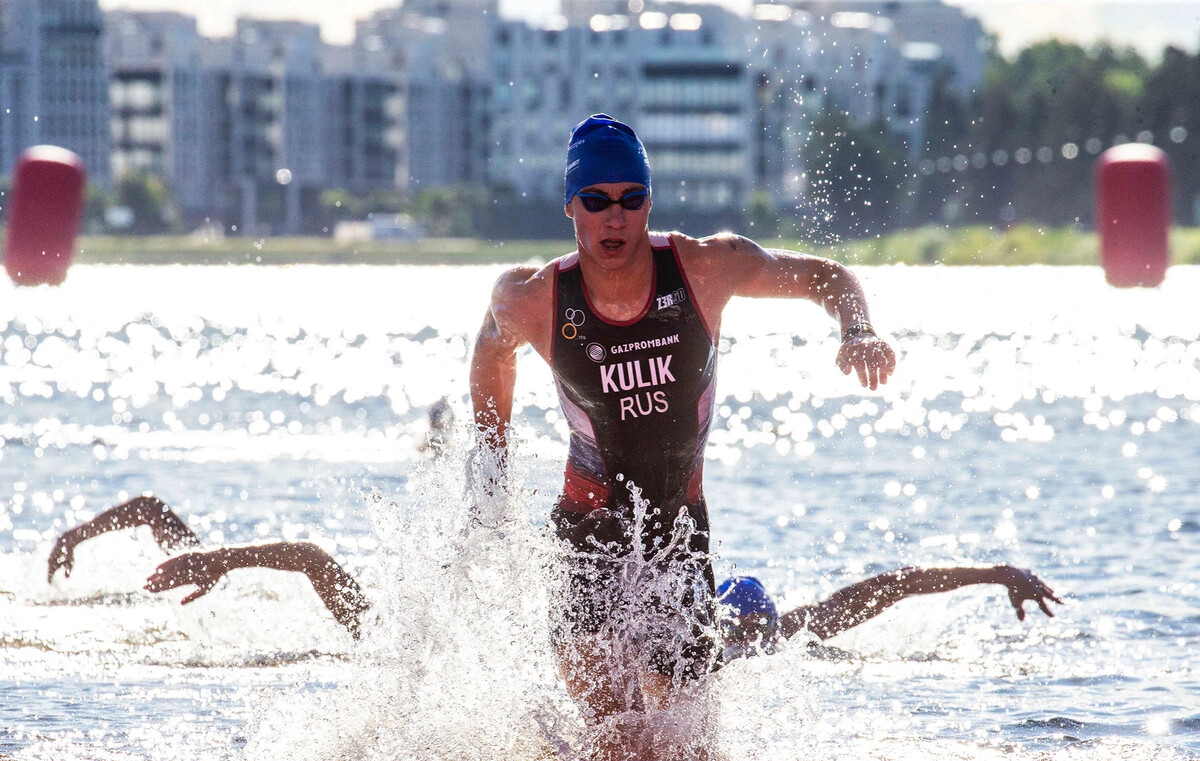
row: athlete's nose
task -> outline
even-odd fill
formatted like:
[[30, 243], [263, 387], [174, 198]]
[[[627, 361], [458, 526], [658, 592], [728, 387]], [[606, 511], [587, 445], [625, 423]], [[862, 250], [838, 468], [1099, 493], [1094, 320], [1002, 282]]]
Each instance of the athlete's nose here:
[[618, 202], [610, 205], [606, 211], [605, 223], [607, 227], [622, 228], [626, 225], [626, 211]]

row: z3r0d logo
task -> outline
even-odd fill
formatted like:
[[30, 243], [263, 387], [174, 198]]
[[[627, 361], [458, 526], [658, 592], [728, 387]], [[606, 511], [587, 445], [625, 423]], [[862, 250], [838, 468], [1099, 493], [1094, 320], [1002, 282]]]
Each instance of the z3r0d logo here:
[[561, 328], [562, 336], [568, 340], [574, 340], [579, 336], [578, 328], [583, 325], [585, 318], [585, 314], [582, 310], [574, 308], [569, 308], [565, 311], [564, 316], [566, 321]]
[[595, 342], [588, 344], [585, 351], [588, 357], [592, 360], [597, 363], [603, 362], [607, 354], [605, 347], [598, 343]]

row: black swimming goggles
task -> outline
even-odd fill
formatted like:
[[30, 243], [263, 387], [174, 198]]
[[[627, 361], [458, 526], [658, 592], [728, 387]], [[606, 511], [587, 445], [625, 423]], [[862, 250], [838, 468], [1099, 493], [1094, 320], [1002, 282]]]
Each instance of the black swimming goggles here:
[[642, 208], [649, 196], [649, 189], [643, 189], [626, 193], [617, 199], [613, 199], [602, 193], [588, 192], [578, 192], [581, 203], [587, 212], [595, 213], [603, 211], [613, 204], [619, 204], [624, 210], [635, 211]]

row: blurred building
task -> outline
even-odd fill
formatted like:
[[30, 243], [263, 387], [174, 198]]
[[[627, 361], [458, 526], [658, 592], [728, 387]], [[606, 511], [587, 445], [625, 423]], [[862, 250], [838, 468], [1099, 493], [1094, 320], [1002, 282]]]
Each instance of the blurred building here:
[[561, 200], [564, 150], [571, 127], [590, 113], [605, 112], [634, 125], [646, 146], [652, 169], [656, 211], [673, 223], [695, 214], [714, 224], [743, 208], [753, 183], [751, 126], [755, 106], [740, 17], [722, 8], [679, 3], [647, 4], [642, 12], [630, 12], [628, 2], [566, 2], [563, 16], [538, 27], [514, 20], [497, 26], [495, 40], [495, 74], [492, 93], [493, 132], [490, 179], [493, 186], [508, 188], [522, 199]]
[[213, 212], [223, 190], [219, 110], [212, 107], [217, 94], [214, 72], [201, 65], [207, 41], [198, 34], [195, 18], [183, 14], [110, 12], [106, 17], [108, 58], [112, 73], [109, 87], [112, 170], [115, 179], [133, 171], [159, 176], [173, 190], [178, 207], [191, 217]]
[[940, 83], [964, 98], [982, 83], [988, 40], [979, 21], [940, 0], [787, 0], [773, 8], [787, 7], [806, 20], [812, 62], [813, 90], [822, 94], [827, 106], [845, 111], [859, 124], [878, 122], [903, 140], [911, 160], [923, 153], [925, 130], [923, 118], [934, 89]]
[[314, 24], [240, 19], [233, 38], [199, 37], [193, 17], [161, 12], [113, 12], [107, 15], [112, 107], [113, 162], [114, 172], [145, 171], [162, 177], [171, 188], [186, 223], [195, 224], [206, 218], [223, 220], [247, 234], [301, 231], [308, 220], [318, 219], [319, 195], [324, 189], [343, 188], [362, 193], [395, 189], [404, 179], [402, 86], [387, 57], [351, 46], [325, 46]]
[[174, 13], [110, 12], [103, 23], [94, 0], [0, 0], [0, 174], [8, 174], [19, 150], [38, 142], [55, 142], [82, 154], [95, 180], [132, 171], [158, 174], [170, 187], [188, 225], [210, 218], [247, 234], [300, 231], [320, 224], [322, 190], [340, 188], [359, 195], [451, 186], [486, 188], [499, 203], [534, 208], [561, 197], [564, 146], [571, 127], [588, 114], [605, 111], [634, 125], [648, 148], [654, 177], [656, 210], [664, 225], [728, 226], [753, 206], [792, 206], [807, 193], [804, 158], [815, 118], [824, 110], [840, 111], [862, 126], [880, 126], [917, 157], [925, 140], [923, 114], [937, 85], [965, 93], [980, 83], [985, 41], [979, 23], [939, 0], [791, 0], [751, 5], [744, 16], [719, 5], [647, 0], [562, 0], [562, 15], [535, 24], [498, 17], [498, 0], [407, 0], [360, 21], [352, 45], [327, 46], [314, 24], [242, 18], [232, 38], [202, 38], [192, 17]]
[[939, 66], [948, 76], [948, 85], [960, 95], [967, 95], [982, 82], [988, 41], [980, 21], [956, 7], [947, 5], [941, 0], [786, 0], [786, 5], [831, 20], [837, 13], [866, 14], [887, 22], [899, 45], [921, 44], [935, 47], [925, 49], [935, 53]]
[[489, 151], [489, 97], [494, 73], [492, 69], [492, 29], [499, 21], [497, 0], [406, 0], [400, 7], [380, 10], [357, 24], [355, 47], [366, 52], [389, 54], [404, 91], [405, 152], [408, 157], [407, 172], [400, 185], [410, 190], [485, 182]]
[[358, 193], [395, 190], [408, 184], [408, 152], [405, 140], [407, 115], [402, 74], [402, 62], [383, 50], [371, 50], [356, 46], [325, 46], [323, 55], [324, 85], [322, 112], [324, 121], [324, 182], [326, 187], [346, 189]]
[[809, 15], [777, 4], [761, 4], [753, 7], [748, 23], [752, 31], [748, 65], [754, 88], [755, 105], [753, 131], [753, 173], [755, 188], [762, 193], [773, 208], [793, 205], [807, 190], [804, 152], [809, 142], [814, 117], [823, 104], [817, 89], [816, 62], [817, 47], [810, 36], [810, 29], [815, 20]]
[[0, 176], [9, 176], [19, 153], [36, 144], [51, 144], [70, 149], [82, 157], [92, 183], [103, 186], [109, 183], [110, 150], [109, 135], [108, 73], [103, 50], [104, 23], [97, 0], [0, 0]]

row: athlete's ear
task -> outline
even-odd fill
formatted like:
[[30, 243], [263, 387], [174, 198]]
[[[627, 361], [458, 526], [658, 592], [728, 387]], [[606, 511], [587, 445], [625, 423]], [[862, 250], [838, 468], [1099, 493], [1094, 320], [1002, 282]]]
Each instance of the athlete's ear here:
[[574, 217], [574, 213], [572, 207], [570, 203], [569, 203], [564, 206], [564, 213], [568, 218], [573, 219]]

